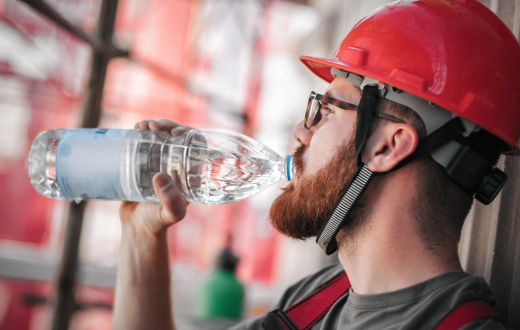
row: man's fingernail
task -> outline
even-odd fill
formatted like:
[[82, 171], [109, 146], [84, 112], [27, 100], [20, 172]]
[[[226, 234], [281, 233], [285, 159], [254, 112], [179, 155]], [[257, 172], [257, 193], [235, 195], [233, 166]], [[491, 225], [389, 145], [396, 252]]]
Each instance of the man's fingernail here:
[[160, 189], [164, 189], [166, 187], [171, 183], [171, 179], [169, 175], [165, 174], [161, 174], [157, 180], [157, 185]]

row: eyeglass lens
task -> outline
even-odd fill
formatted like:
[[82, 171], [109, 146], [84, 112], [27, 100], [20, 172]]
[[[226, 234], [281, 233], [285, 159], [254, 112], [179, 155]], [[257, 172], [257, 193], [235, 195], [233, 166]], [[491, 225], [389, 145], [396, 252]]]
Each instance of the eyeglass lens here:
[[321, 118], [320, 109], [320, 101], [316, 99], [309, 99], [307, 106], [305, 119], [304, 122], [306, 128], [310, 128], [311, 127], [319, 122]]

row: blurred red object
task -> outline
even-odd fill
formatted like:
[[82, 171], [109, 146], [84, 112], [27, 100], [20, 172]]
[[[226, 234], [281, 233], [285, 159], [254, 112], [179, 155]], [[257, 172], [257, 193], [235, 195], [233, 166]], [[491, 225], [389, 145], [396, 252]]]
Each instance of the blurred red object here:
[[[7, 33], [13, 46], [13, 57], [0, 63], [0, 114], [3, 120], [0, 127], [0, 187], [0, 253], [5, 246], [51, 254], [57, 262], [67, 202], [48, 199], [37, 194], [30, 184], [27, 173], [26, 157], [32, 141], [39, 132], [58, 127], [76, 127], [80, 121], [82, 92], [87, 83], [89, 68], [89, 47], [18, 1], [10, 0], [0, 5], [0, 33]], [[188, 88], [195, 75], [201, 80], [209, 80], [214, 59], [195, 53], [194, 14], [201, 2], [193, 0], [174, 1], [164, 0], [152, 1], [120, 0], [116, 22], [116, 40], [118, 44], [129, 48], [135, 60], [115, 59], [109, 65], [102, 104], [103, 112], [100, 127], [131, 128], [139, 120], [167, 118], [197, 128], [214, 126], [209, 107], [211, 96], [205, 91]], [[270, 284], [275, 280], [279, 235], [267, 227], [259, 236], [257, 220], [259, 215], [245, 202], [215, 207], [191, 205], [187, 218], [180, 224], [170, 229], [170, 246], [172, 262], [189, 264], [202, 270], [212, 265], [216, 252], [230, 232], [236, 233], [235, 250], [242, 256], [238, 272], [243, 281]], [[0, 281], [0, 330], [26, 330], [47, 329], [49, 324], [47, 303], [53, 289], [49, 282], [5, 279]], [[79, 303], [98, 306], [77, 312], [72, 320], [71, 329], [111, 329], [112, 290], [81, 287], [77, 294]], [[261, 62], [262, 38], [258, 37], [254, 42], [246, 96], [244, 113], [239, 113], [237, 117], [244, 118], [243, 126], [235, 128], [251, 135], [255, 131], [257, 106], [261, 84]], [[99, 0], [60, 0], [51, 3], [76, 24], [89, 31], [95, 28]], [[82, 248], [89, 248], [87, 241]]]

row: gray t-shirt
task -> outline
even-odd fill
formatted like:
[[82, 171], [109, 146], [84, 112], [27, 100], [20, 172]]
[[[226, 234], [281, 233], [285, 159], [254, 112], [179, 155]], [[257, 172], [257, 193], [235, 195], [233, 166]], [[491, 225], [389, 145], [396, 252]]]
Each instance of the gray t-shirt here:
[[[397, 329], [430, 330], [454, 307], [465, 301], [476, 298], [483, 299], [494, 304], [494, 296], [490, 288], [482, 277], [475, 277], [461, 271], [452, 271], [404, 289], [386, 293], [370, 295], [359, 295], [350, 290], [348, 294], [339, 299], [322, 319], [310, 329], [312, 330], [339, 329], [343, 330], [380, 329], [390, 330]], [[305, 297], [344, 271], [340, 263], [323, 269], [316, 273], [303, 279], [286, 290], [278, 303], [272, 308], [284, 310]], [[494, 320], [484, 319], [475, 321], [465, 326], [460, 330], [475, 330], [479, 329], [500, 330], [507, 329], [502, 325]], [[259, 330], [263, 329], [261, 325], [266, 315], [262, 315], [246, 320], [228, 330]]]

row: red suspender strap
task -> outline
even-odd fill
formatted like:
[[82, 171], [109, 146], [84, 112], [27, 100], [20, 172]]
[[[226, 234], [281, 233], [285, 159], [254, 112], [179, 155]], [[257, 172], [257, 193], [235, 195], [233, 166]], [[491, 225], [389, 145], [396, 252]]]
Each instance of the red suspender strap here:
[[319, 321], [330, 309], [335, 302], [341, 297], [349, 291], [350, 283], [346, 273], [342, 273], [317, 291], [285, 310], [284, 312], [287, 316], [294, 324], [298, 329], [303, 330], [309, 329], [313, 325]]
[[459, 329], [463, 326], [479, 319], [494, 319], [502, 323], [503, 322], [500, 316], [492, 306], [487, 302], [483, 300], [471, 300], [452, 309], [433, 329], [436, 330], [454, 330]]
[[350, 282], [345, 272], [334, 278], [329, 282], [319, 289], [282, 312], [281, 310], [276, 310], [268, 314], [262, 325], [267, 330], [306, 330], [310, 328], [320, 320], [330, 309], [337, 300], [347, 293], [350, 287]]
[[[330, 309], [337, 300], [347, 293], [350, 287], [350, 282], [346, 274], [342, 273], [334, 278], [325, 285], [305, 298], [283, 311], [279, 310], [275, 310], [269, 313], [264, 320], [262, 327], [266, 330], [308, 330], [322, 318]], [[483, 300], [470, 300], [452, 309], [432, 330], [455, 330], [459, 329], [465, 325], [480, 319], [493, 319], [503, 323], [501, 317], [489, 303]]]

